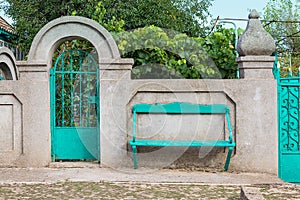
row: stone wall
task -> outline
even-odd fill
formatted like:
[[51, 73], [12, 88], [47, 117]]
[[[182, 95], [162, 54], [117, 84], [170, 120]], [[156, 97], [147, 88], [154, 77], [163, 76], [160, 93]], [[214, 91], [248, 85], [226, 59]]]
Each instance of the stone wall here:
[[[1, 129], [0, 166], [43, 166], [48, 165], [50, 158], [50, 128], [49, 124], [50, 120], [49, 97], [49, 87], [48, 76], [46, 66], [36, 65], [30, 64], [29, 68], [22, 62], [18, 62], [16, 63], [19, 73], [18, 80], [4, 80], [0, 81], [0, 122]], [[17, 72], [11, 71], [12, 75]]]
[[[131, 109], [133, 104], [138, 103], [167, 103], [176, 101], [206, 104], [217, 103], [223, 103], [229, 105], [231, 109], [231, 119], [233, 125], [235, 140], [237, 144], [230, 168], [240, 171], [258, 171], [276, 173], [277, 169], [277, 129], [276, 122], [277, 118], [276, 95], [277, 93], [275, 80], [124, 80], [114, 81], [101, 79], [101, 88], [103, 99], [101, 99], [101, 164], [116, 168], [127, 166], [132, 168], [132, 156], [130, 151], [128, 152], [127, 140], [131, 137], [132, 123], [132, 118]], [[197, 122], [197, 118], [190, 121], [183, 121], [190, 118], [184, 119], [179, 124], [178, 122], [172, 123], [172, 119], [167, 119], [163, 118], [164, 125], [150, 118], [146, 123], [150, 123], [154, 129], [147, 127], [147, 132], [151, 135], [156, 134], [155, 137], [159, 135], [158, 133], [174, 133], [174, 136], [181, 137], [181, 133], [185, 135], [189, 134], [193, 138], [202, 131], [201, 137], [210, 138], [214, 133], [220, 138], [220, 123], [213, 118], [206, 119], [208, 123]], [[146, 167], [166, 167], [181, 156], [187, 148], [179, 149], [175, 155], [174, 149], [165, 148], [151, 153], [147, 152], [141, 155], [139, 161], [141, 166]], [[217, 165], [221, 165], [225, 163], [226, 153], [222, 149], [221, 154], [215, 159], [210, 162], [211, 166]], [[206, 156], [207, 150], [199, 151], [200, 155], [196, 155], [193, 159], [192, 165], [199, 165], [208, 158], [201, 159], [202, 156]], [[196, 129], [190, 127], [193, 125], [199, 127]], [[170, 122], [173, 126], [166, 124]], [[162, 128], [169, 129], [161, 131]], [[112, 90], [107, 90], [108, 86]], [[110, 134], [114, 132], [119, 134]], [[160, 153], [165, 151], [168, 153]]]
[[[277, 173], [277, 86], [272, 74], [273, 58], [269, 53], [272, 49], [253, 54], [242, 45], [253, 28], [251, 24], [258, 26], [256, 14], [252, 13], [248, 27], [239, 44], [242, 57], [237, 59], [241, 72], [241, 79], [229, 80], [132, 80], [130, 76], [133, 59], [121, 59], [116, 45], [110, 34], [96, 22], [80, 17], [63, 17], [49, 23], [38, 33], [33, 42], [29, 55], [28, 61], [16, 63], [19, 73], [15, 76], [20, 80], [14, 81], [0, 81], [0, 123], [2, 131], [0, 135], [0, 166], [47, 166], [51, 161], [50, 102], [49, 79], [49, 71], [54, 50], [60, 44], [68, 39], [81, 38], [88, 40], [93, 44], [99, 56], [100, 82], [100, 158], [102, 166], [125, 169], [129, 171], [133, 170], [132, 156], [128, 143], [132, 130], [132, 118], [131, 107], [137, 103], [167, 103], [175, 101], [206, 104], [217, 103], [224, 103], [230, 107], [235, 141], [237, 145], [232, 158], [230, 169], [240, 171]], [[139, 116], [143, 126], [140, 132], [146, 136], [148, 131], [154, 137], [162, 137], [162, 133], [173, 133], [180, 138], [187, 137], [216, 138], [225, 137], [227, 133], [224, 129], [224, 117], [210, 117], [188, 116], [184, 117], [164, 116]], [[148, 168], [159, 168], [183, 164], [216, 167], [225, 164], [226, 152], [224, 148], [217, 150], [209, 148], [193, 149], [186, 155], [186, 148], [162, 148], [158, 149], [147, 150], [139, 155], [140, 166]], [[165, 137], [174, 137], [170, 134]]]
[[[237, 59], [241, 73], [241, 79], [229, 80], [129, 80], [130, 69], [117, 79], [112, 79], [108, 77], [101, 78], [101, 150], [101, 159], [102, 165], [116, 168], [132, 166], [132, 157], [126, 141], [131, 137], [132, 123], [131, 107], [136, 103], [169, 103], [175, 101], [206, 104], [217, 103], [223, 103], [230, 106], [234, 132], [234, 138], [237, 145], [235, 149], [230, 168], [239, 171], [243, 171], [277, 173], [277, 103], [277, 85], [272, 73], [274, 57], [270, 56], [274, 49], [274, 43], [264, 31], [258, 22], [257, 14], [255, 10], [249, 15], [250, 20], [246, 31], [239, 41], [239, 53], [243, 55]], [[174, 161], [187, 162], [191, 165], [210, 166], [218, 166], [225, 163], [226, 153], [223, 149], [216, 154], [211, 148], [199, 148], [192, 159], [184, 153], [188, 148], [164, 148], [147, 151], [139, 154], [139, 164], [143, 167], [157, 168], [170, 166]], [[145, 127], [147, 133], [151, 136], [161, 138], [161, 134], [174, 133], [175, 137], [187, 136], [191, 138], [197, 137], [201, 131], [202, 137], [209, 138], [213, 133], [220, 137], [218, 124], [222, 121], [213, 118], [208, 119], [208, 123], [195, 124], [197, 120], [183, 121], [163, 118], [164, 124], [157, 122], [157, 116], [151, 118], [146, 116], [145, 122], [140, 119], [142, 124], [151, 124]], [[250, 49], [258, 46], [242, 46], [243, 42], [248, 42], [251, 31], [260, 29], [263, 36], [269, 47], [260, 52]], [[191, 125], [198, 126], [196, 129]]]

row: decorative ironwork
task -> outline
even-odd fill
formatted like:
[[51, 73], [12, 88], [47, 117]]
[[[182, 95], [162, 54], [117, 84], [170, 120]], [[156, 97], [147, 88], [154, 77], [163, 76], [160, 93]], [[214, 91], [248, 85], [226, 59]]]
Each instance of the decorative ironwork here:
[[57, 59], [53, 70], [53, 74], [55, 77], [55, 124], [56, 127], [96, 127], [97, 125], [98, 113], [96, 100], [98, 96], [98, 72], [97, 63], [93, 57], [88, 52], [77, 50], [70, 50], [62, 53]]
[[285, 78], [281, 78], [280, 83], [281, 90], [280, 91], [280, 99], [279, 106], [280, 112], [280, 138], [281, 152], [286, 153], [290, 152], [293, 153], [300, 152], [299, 122], [300, 116], [299, 110], [300, 108], [300, 103], [299, 99], [300, 95], [299, 91], [300, 87], [300, 77], [289, 77]]
[[299, 124], [300, 116], [300, 81], [300, 73], [294, 75], [290, 70], [288, 74], [281, 73], [279, 64], [278, 63], [278, 57], [276, 52], [275, 54], [275, 59], [274, 66], [273, 70], [274, 76], [277, 80], [278, 98], [278, 109], [279, 127], [278, 125], [279, 131], [279, 153], [281, 157], [281, 155], [290, 153], [292, 154], [296, 153], [300, 153], [300, 122]]
[[278, 126], [278, 148], [278, 177], [284, 180], [284, 181], [298, 183], [300, 182], [300, 173], [299, 175], [300, 167], [300, 125], [299, 121], [300, 119], [300, 73], [295, 74], [290, 70], [286, 73], [287, 70], [283, 70], [284, 73], [280, 71], [277, 54], [275, 52], [275, 59], [273, 71], [275, 77], [277, 81], [278, 101], [278, 117], [279, 121]]
[[51, 156], [53, 161], [58, 160], [92, 160], [100, 158], [99, 153], [99, 115], [99, 81], [98, 64], [92, 55], [85, 51], [79, 50], [69, 50], [60, 54], [55, 61], [54, 67], [50, 71], [51, 75], [50, 80], [51, 108]]

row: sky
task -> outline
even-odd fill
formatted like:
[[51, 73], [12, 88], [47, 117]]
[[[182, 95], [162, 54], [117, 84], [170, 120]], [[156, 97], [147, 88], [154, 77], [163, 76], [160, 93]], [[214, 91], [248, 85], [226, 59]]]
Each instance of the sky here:
[[[213, 15], [213, 19], [216, 19], [219, 15], [221, 19], [222, 18], [238, 18], [247, 19], [249, 13], [248, 9], [255, 9], [260, 13], [262, 13], [263, 9], [268, 1], [269, 0], [214, 0], [212, 7], [210, 9], [211, 14]], [[241, 22], [235, 21], [236, 25], [241, 28], [245, 29], [246, 27], [247, 22]], [[3, 16], [3, 12], [2, 14], [0, 10], [0, 15], [7, 21], [12, 24], [12, 20], [7, 17], [8, 16]]]
[[[224, 18], [235, 18], [248, 19], [249, 9], [256, 9], [261, 15], [263, 10], [269, 0], [214, 0], [213, 4], [210, 9], [210, 11], [213, 17], [213, 19], [216, 19], [219, 15], [221, 19]], [[247, 22], [232, 21], [239, 27], [243, 29], [245, 29], [247, 24]]]
[[0, 16], [9, 23], [12, 24], [13, 21], [7, 16], [5, 16], [3, 10], [0, 10]]

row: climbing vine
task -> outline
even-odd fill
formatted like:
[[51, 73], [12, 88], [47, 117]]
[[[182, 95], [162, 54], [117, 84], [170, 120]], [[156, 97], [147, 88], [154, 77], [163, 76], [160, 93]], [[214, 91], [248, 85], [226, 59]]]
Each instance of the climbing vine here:
[[230, 29], [222, 29], [209, 35], [208, 37], [204, 38], [199, 37], [195, 38], [189, 37], [185, 34], [180, 33], [176, 33], [153, 26], [148, 26], [148, 27], [137, 29], [131, 32], [126, 32], [114, 33], [113, 35], [118, 45], [120, 51], [123, 57], [129, 57], [134, 58], [135, 62], [132, 74], [132, 78], [185, 78], [189, 79], [208, 78], [235, 78], [237, 65], [235, 61], [235, 52], [232, 30]]

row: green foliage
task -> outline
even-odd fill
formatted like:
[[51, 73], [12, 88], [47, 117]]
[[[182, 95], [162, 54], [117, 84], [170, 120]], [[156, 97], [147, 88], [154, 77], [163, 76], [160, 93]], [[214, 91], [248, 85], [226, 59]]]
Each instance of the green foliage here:
[[16, 42], [21, 49], [25, 50], [29, 50], [32, 41], [34, 37], [41, 28], [50, 21], [59, 17], [69, 15], [76, 9], [78, 15], [85, 16], [91, 18], [91, 16], [94, 12], [94, 9], [97, 4], [96, 0], [74, 0], [70, 1], [66, 0], [58, 0], [44, 1], [40, 0], [36, 1], [27, 1], [11, 0], [7, 0], [8, 5], [2, 3], [1, 8], [5, 10], [8, 15], [11, 16], [14, 21], [14, 25], [18, 38]]
[[63, 43], [56, 49], [52, 58], [52, 63], [54, 64], [59, 55], [66, 51], [78, 49], [82, 50], [86, 52], [88, 52], [96, 58], [96, 53], [93, 46], [89, 41], [85, 40], [71, 40]]
[[[181, 32], [187, 33], [191, 35], [199, 35], [205, 33], [205, 26], [206, 20], [209, 15], [208, 9], [212, 0], [191, 0], [187, 2], [186, 0], [134, 0], [127, 1], [119, 0], [105, 0], [101, 1], [97, 0], [58, 0], [44, 1], [40, 0], [32, 1], [8, 0], [5, 2], [1, 0], [0, 9], [4, 10], [8, 16], [12, 17], [17, 36], [19, 36], [16, 42], [22, 50], [29, 50], [32, 41], [34, 37], [41, 28], [50, 21], [59, 17], [69, 15], [75, 15], [82, 16], [96, 20], [106, 28], [110, 27], [109, 31], [121, 31], [125, 26], [125, 30], [133, 29], [150, 25], [154, 25], [171, 29]], [[104, 7], [107, 12], [103, 12]]]
[[285, 50], [294, 51], [300, 51], [299, 42], [300, 41], [298, 37], [288, 37], [291, 36], [300, 36], [299, 32], [300, 28], [298, 23], [283, 23], [277, 21], [295, 21], [300, 20], [299, 7], [295, 3], [295, 1], [289, 0], [270, 0], [264, 9], [264, 19], [270, 21], [265, 23], [265, 29], [273, 36], [277, 43], [277, 50], [282, 51], [287, 51]]
[[118, 19], [122, 19], [126, 22], [125, 26], [125, 30], [132, 30], [137, 28], [141, 28], [147, 26], [153, 25], [164, 28], [169, 29], [175, 30], [175, 31], [188, 34], [190, 36], [201, 36], [205, 35], [206, 30], [207, 19], [210, 15], [208, 10], [211, 5], [212, 0], [132, 0], [128, 1], [120, 0], [103, 0], [104, 6], [108, 10], [107, 16], [110, 20], [114, 16]]
[[[34, 36], [39, 30], [43, 26], [51, 20], [60, 16], [69, 15], [79, 15], [91, 18], [96, 21], [110, 31], [116, 40], [123, 57], [127, 57], [134, 58], [135, 64], [132, 73], [132, 78], [227, 78], [235, 78], [235, 73], [237, 65], [235, 62], [235, 53], [232, 29], [220, 29], [205, 38], [198, 37], [205, 33], [204, 23], [208, 14], [207, 10], [210, 5], [210, 0], [199, 1], [195, 0], [190, 1], [184, 0], [175, 0], [171, 1], [161, 0], [146, 1], [138, 0], [125, 1], [115, 0], [107, 0], [100, 2], [93, 0], [84, 1], [80, 0], [72, 1], [55, 1], [45, 2], [39, 1], [23, 2], [15, 0], [8, 0], [9, 5], [6, 9], [7, 13], [15, 19], [15, 25], [17, 32], [20, 36], [17, 42], [24, 49], [28, 49]], [[65, 43], [60, 46], [54, 56], [54, 61], [62, 51], [78, 48], [83, 49], [89, 52], [93, 51], [91, 44], [87, 41], [73, 40]], [[149, 25], [145, 28], [134, 29], [131, 33], [126, 30], [144, 26]], [[158, 25], [167, 29], [157, 28]]]
[[[211, 33], [208, 37], [206, 37], [202, 43], [203, 47], [214, 61], [223, 79], [224, 78], [236, 78], [237, 64], [235, 61], [236, 57], [236, 50], [234, 46], [234, 30], [232, 29], [219, 28], [216, 32]], [[241, 34], [242, 30], [243, 29], [239, 29], [237, 34]]]
[[149, 26], [149, 27], [137, 29], [131, 32], [124, 32], [113, 35], [117, 43], [123, 57], [130, 57], [134, 58], [135, 62], [132, 72], [132, 78], [186, 78], [190, 79], [205, 78], [235, 78], [235, 76], [237, 65], [235, 62], [235, 53], [232, 29], [221, 29], [218, 31], [213, 33], [204, 39], [199, 37], [195, 38], [189, 37], [186, 34], [178, 33], [174, 35], [174, 31], [169, 34], [166, 30], [153, 26]]
[[[293, 21], [300, 21], [300, 11], [298, 1], [292, 0], [269, 0], [269, 1], [264, 9], [264, 19], [269, 21], [264, 24], [265, 29], [272, 35], [275, 40], [276, 44], [276, 51], [278, 52], [280, 59], [279, 59], [281, 67], [282, 75], [285, 76], [291, 71], [295, 73], [298, 72], [300, 56], [300, 45], [299, 47], [300, 39], [300, 28], [299, 23], [290, 23]], [[289, 21], [287, 22], [277, 22], [279, 21]]]
[[[124, 24], [125, 24], [124, 20], [116, 20], [118, 19], [114, 16], [111, 16], [111, 18], [107, 18], [107, 10], [104, 6], [102, 2], [98, 2], [94, 9], [93, 15], [91, 16], [91, 20], [92, 19], [100, 24], [109, 31], [112, 32], [120, 32], [124, 30]], [[76, 15], [75, 11], [71, 14]]]
[[[102, 2], [98, 2], [94, 9], [94, 12], [90, 16], [92, 19], [100, 24], [109, 31], [114, 32], [120, 32], [124, 30], [123, 25], [124, 27], [124, 21], [122, 20], [118, 21], [115, 17], [108, 21], [105, 17], [106, 13], [106, 10], [103, 5]], [[70, 40], [72, 41], [67, 41], [63, 43], [58, 47], [54, 53], [52, 60], [53, 64], [57, 58], [62, 52], [74, 49], [80, 49], [90, 53], [96, 58], [97, 56], [95, 55], [96, 53], [93, 46], [89, 41], [83, 40]], [[78, 13], [75, 9], [72, 13], [72, 16], [76, 16]]]
[[299, 75], [298, 74], [300, 71], [299, 70], [300, 56], [300, 52], [296, 52], [290, 53], [291, 52], [286, 52], [284, 53], [280, 53], [280, 56], [278, 60], [280, 64], [280, 76], [283, 77]]
[[[55, 72], [55, 112], [56, 126], [73, 127], [79, 126], [84, 127], [95, 127], [97, 124], [97, 110], [94, 103], [91, 104], [89, 100], [97, 95], [97, 62], [91, 54], [85, 51], [79, 50], [67, 50], [60, 54], [56, 61], [53, 69]], [[67, 45], [72, 45], [68, 41]]]

